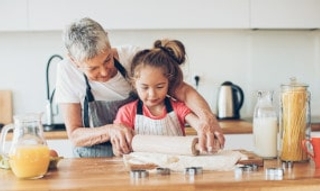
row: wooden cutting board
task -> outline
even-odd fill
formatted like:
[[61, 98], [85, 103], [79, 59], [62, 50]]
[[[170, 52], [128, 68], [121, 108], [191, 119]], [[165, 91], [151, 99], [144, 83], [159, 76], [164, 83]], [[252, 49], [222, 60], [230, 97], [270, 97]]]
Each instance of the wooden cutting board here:
[[12, 91], [10, 90], [0, 90], [0, 124], [5, 124], [12, 123], [13, 108], [12, 99]]
[[250, 151], [242, 150], [238, 150], [242, 153], [244, 154], [249, 158], [245, 160], [241, 160], [237, 163], [240, 164], [244, 164], [242, 165], [251, 164], [255, 164], [259, 166], [260, 167], [264, 166], [264, 159], [260, 157], [254, 153]]

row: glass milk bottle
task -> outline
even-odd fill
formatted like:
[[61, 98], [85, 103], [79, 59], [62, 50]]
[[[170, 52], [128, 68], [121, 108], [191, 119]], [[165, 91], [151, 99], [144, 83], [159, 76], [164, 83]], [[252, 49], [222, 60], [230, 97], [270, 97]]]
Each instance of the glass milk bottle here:
[[254, 150], [254, 153], [263, 158], [268, 159], [272, 159], [277, 157], [277, 137], [278, 129], [277, 118], [277, 114], [275, 109], [273, 105], [273, 91], [258, 91], [258, 98], [257, 103], [254, 110], [253, 123]]
[[280, 132], [280, 159], [284, 162], [291, 164], [296, 161], [307, 161], [308, 157], [304, 151], [302, 147], [302, 140], [310, 138], [310, 133], [311, 129], [310, 122], [310, 93], [307, 91], [308, 85], [296, 82], [298, 81], [294, 78], [290, 78], [290, 83], [285, 85], [281, 85], [280, 110], [279, 116]]

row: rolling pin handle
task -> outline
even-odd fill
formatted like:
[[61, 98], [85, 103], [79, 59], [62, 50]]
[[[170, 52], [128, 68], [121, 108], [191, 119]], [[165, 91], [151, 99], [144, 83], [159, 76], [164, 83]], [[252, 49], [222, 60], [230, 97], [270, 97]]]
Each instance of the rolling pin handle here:
[[195, 150], [199, 151], [200, 153], [200, 147], [198, 143], [196, 144], [195, 145]]

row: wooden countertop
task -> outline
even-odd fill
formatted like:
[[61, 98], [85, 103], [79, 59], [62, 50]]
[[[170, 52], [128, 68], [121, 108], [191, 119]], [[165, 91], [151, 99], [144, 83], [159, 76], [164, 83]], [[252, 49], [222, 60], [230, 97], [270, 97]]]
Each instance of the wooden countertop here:
[[158, 175], [153, 171], [149, 171], [149, 177], [145, 178], [139, 178], [135, 179], [130, 177], [130, 173], [125, 168], [121, 158], [71, 158], [69, 159], [62, 159], [58, 165], [58, 170], [52, 170], [47, 173], [45, 177], [35, 180], [25, 180], [17, 179], [13, 174], [11, 170], [0, 169], [1, 184], [0, 190], [13, 191], [25, 191], [30, 190], [34, 191], [55, 190], [96, 190], [110, 190], [114, 191], [121, 190], [166, 190], [170, 191], [185, 190], [235, 190], [239, 191], [244, 190], [248, 191], [255, 190], [280, 190], [284, 191], [299, 190], [307, 191], [312, 190], [320, 190], [320, 169], [315, 169], [312, 162], [308, 163], [295, 163], [292, 169], [286, 169], [283, 178], [279, 180], [270, 180], [265, 175], [266, 168], [282, 166], [277, 160], [269, 160], [264, 162], [264, 166], [254, 172], [244, 173], [240, 176], [235, 176], [234, 171], [204, 171], [202, 175], [197, 175], [193, 177], [183, 174], [183, 172], [172, 172], [167, 176]]
[[[231, 120], [227, 121], [220, 121], [219, 123], [225, 135], [226, 134], [247, 134], [252, 133], [252, 125], [250, 122], [239, 120]], [[67, 135], [66, 131], [53, 131], [49, 132], [44, 132], [45, 137], [47, 140], [54, 139], [67, 139]], [[186, 134], [189, 135], [196, 135], [196, 133], [194, 129], [190, 127], [186, 127]]]
[[[248, 134], [252, 133], [252, 123], [242, 120], [225, 120], [223, 121], [219, 121], [219, 123], [221, 127], [224, 134]], [[54, 139], [67, 139], [67, 135], [66, 131], [53, 131], [49, 132], [44, 132], [45, 137], [47, 140]], [[196, 135], [196, 133], [194, 129], [190, 127], [186, 127], [186, 134], [189, 135]], [[319, 128], [320, 130], [320, 126], [319, 124]]]
[[[251, 134], [252, 132], [252, 123], [248, 120], [220, 120], [219, 123], [221, 127], [224, 134]], [[44, 132], [44, 135], [47, 140], [68, 139], [67, 134], [65, 130], [58, 130], [56, 131]], [[311, 124], [312, 131], [320, 131], [320, 122], [316, 122]], [[194, 129], [190, 127], [186, 127], [186, 134], [189, 135], [196, 135], [196, 133]], [[8, 136], [8, 137], [11, 138], [10, 132]]]
[[58, 131], [44, 132], [45, 139], [47, 140], [51, 140], [64, 139], [68, 139], [67, 133], [64, 129], [64, 131]]
[[[248, 134], [252, 133], [252, 123], [242, 120], [223, 120], [218, 122], [224, 134]], [[195, 130], [194, 129], [190, 127], [185, 127], [186, 135], [197, 135]]]
[[[219, 121], [219, 123], [225, 135], [226, 134], [245, 134], [252, 133], [252, 124], [249, 122], [241, 120], [226, 120], [222, 121]], [[48, 140], [67, 139], [67, 134], [65, 130], [59, 130], [55, 131], [44, 132], [45, 139]], [[196, 131], [192, 128], [190, 127], [186, 127], [186, 134], [189, 135], [196, 135]], [[8, 133], [8, 139], [11, 139], [12, 136], [11, 133]]]
[[[226, 120], [222, 121], [219, 121], [219, 123], [221, 127], [224, 134], [251, 134], [253, 133], [252, 128], [252, 123], [246, 120]], [[320, 131], [320, 123], [312, 123], [311, 126], [311, 130], [314, 131]], [[196, 135], [196, 131], [192, 128], [190, 127], [185, 128], [187, 136], [188, 135]]]

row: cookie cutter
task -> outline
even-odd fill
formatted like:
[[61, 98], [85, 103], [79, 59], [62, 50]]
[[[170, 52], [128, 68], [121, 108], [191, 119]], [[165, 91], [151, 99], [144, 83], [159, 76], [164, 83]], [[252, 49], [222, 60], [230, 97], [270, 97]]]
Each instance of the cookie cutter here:
[[247, 174], [247, 175], [255, 171], [258, 171], [258, 165], [256, 164], [247, 164], [245, 165], [236, 167], [234, 170], [235, 177], [238, 178], [242, 177], [243, 173]]
[[203, 172], [203, 168], [201, 167], [187, 167], [186, 169], [185, 167], [184, 174], [187, 175], [193, 175], [191, 176], [202, 174]]
[[258, 169], [258, 165], [256, 164], [245, 164], [247, 165], [240, 166], [235, 169], [235, 171], [240, 172], [238, 173], [247, 172], [257, 171]]
[[145, 178], [149, 176], [149, 174], [147, 170], [131, 170], [130, 173], [130, 177], [133, 178]]
[[287, 168], [293, 168], [293, 163], [294, 165], [293, 161], [282, 161], [282, 166], [284, 169]]
[[267, 168], [265, 171], [266, 178], [270, 180], [282, 180], [284, 175], [284, 169], [282, 168]]
[[156, 167], [157, 174], [162, 175], [170, 175], [170, 169], [168, 168], [164, 168], [158, 167], [157, 169]]

